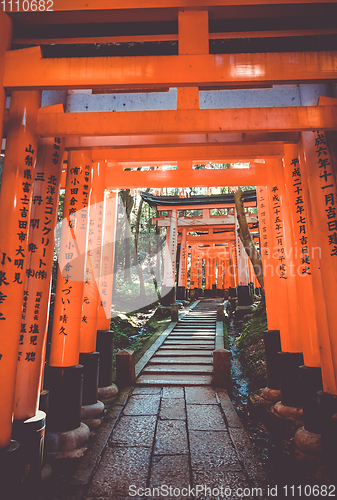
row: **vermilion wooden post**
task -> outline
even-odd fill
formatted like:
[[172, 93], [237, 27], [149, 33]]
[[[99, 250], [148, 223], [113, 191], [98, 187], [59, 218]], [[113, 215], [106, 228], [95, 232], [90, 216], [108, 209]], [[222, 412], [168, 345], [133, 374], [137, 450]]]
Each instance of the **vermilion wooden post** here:
[[279, 321], [282, 351], [291, 352], [302, 352], [302, 339], [299, 324], [297, 296], [296, 276], [294, 260], [294, 245], [292, 235], [292, 228], [290, 218], [289, 208], [286, 195], [282, 164], [280, 159], [271, 161], [271, 174], [269, 187], [269, 193], [270, 207], [272, 215], [271, 220], [273, 236], [273, 242], [272, 249], [279, 263], [276, 270], [278, 284], [279, 296], [282, 305], [279, 310]]
[[106, 190], [105, 195], [104, 220], [104, 227], [102, 241], [101, 264], [101, 271], [99, 281], [99, 286], [100, 300], [97, 324], [97, 330], [110, 330], [111, 313], [114, 263], [115, 247], [115, 238], [117, 218], [118, 190]]
[[33, 198], [31, 217], [29, 227], [28, 254], [21, 321], [18, 363], [16, 382], [14, 416], [17, 421], [33, 417], [37, 412], [44, 368], [49, 312], [52, 273], [59, 195], [64, 147], [64, 140], [59, 138], [41, 140], [38, 146], [36, 167], [34, 179]]
[[18, 358], [22, 304], [26, 270], [32, 193], [35, 171], [37, 140], [35, 133], [37, 121], [37, 115], [41, 99], [41, 92], [12, 92], [7, 133], [7, 140], [2, 178], [0, 202], [0, 211], [3, 223], [0, 234], [0, 321], [1, 325], [0, 348], [0, 380], [7, 383], [0, 383], [0, 449], [7, 447], [11, 439], [12, 419], [14, 404], [15, 381]]
[[238, 286], [238, 275], [237, 258], [236, 245], [232, 243], [230, 243], [230, 252], [231, 264], [230, 271], [231, 269], [232, 283], [232, 287], [234, 288]]
[[277, 288], [276, 261], [273, 257], [273, 236], [271, 224], [271, 214], [268, 188], [260, 185], [257, 189], [257, 199], [259, 220], [260, 236], [260, 248], [262, 260], [264, 281], [266, 307], [267, 315], [268, 330], [279, 330], [279, 310], [278, 303], [275, 299], [275, 289]]
[[98, 384], [100, 353], [96, 351], [97, 329], [97, 318], [99, 303], [99, 299], [98, 280], [100, 275], [102, 234], [103, 222], [106, 162], [93, 162], [91, 169], [89, 222], [86, 252], [86, 256], [83, 293], [82, 314], [80, 332], [80, 363], [84, 369], [82, 408], [81, 417], [83, 422], [87, 423], [89, 427], [94, 428], [100, 425], [102, 413], [104, 409], [104, 403], [97, 401], [98, 393]]
[[98, 389], [98, 397], [101, 399], [106, 399], [116, 394], [118, 390], [116, 386], [112, 383], [113, 367], [112, 365], [114, 332], [110, 330], [112, 299], [113, 282], [114, 276], [115, 238], [116, 231], [118, 206], [118, 190], [106, 190], [104, 204], [104, 223], [102, 239], [101, 264], [100, 276], [98, 281], [99, 293], [99, 308], [97, 322], [97, 341], [96, 348], [100, 355], [99, 366]]
[[196, 287], [196, 281], [195, 283], [196, 277], [196, 261], [195, 246], [196, 245], [192, 244], [191, 253], [191, 259], [190, 278], [190, 290], [194, 290]]
[[335, 333], [336, 318], [337, 274], [337, 219], [336, 215], [337, 195], [335, 176], [335, 170], [330, 154], [329, 147], [324, 131], [302, 133], [300, 145], [300, 155], [304, 203], [308, 211], [308, 224], [309, 236], [313, 249], [311, 257], [311, 264], [316, 305], [319, 311], [317, 318], [321, 364], [324, 391], [332, 395], [337, 395], [337, 343]]
[[198, 296], [202, 296], [202, 282], [203, 262], [203, 255], [201, 251], [200, 250], [199, 246], [197, 246], [198, 266], [198, 277], [197, 284], [198, 292]]
[[210, 282], [210, 260], [207, 250], [205, 253], [205, 295], [206, 297], [210, 296], [210, 291], [211, 287]]
[[70, 151], [68, 159], [68, 166], [60, 248], [54, 315], [49, 365], [56, 367], [68, 367], [78, 365], [79, 359], [80, 330], [82, 315], [81, 313], [83, 294], [86, 240], [88, 223], [88, 210], [90, 183], [91, 161], [91, 151]]
[[181, 237], [180, 251], [179, 274], [178, 279], [177, 298], [182, 299], [186, 299], [186, 291], [185, 284], [186, 274], [187, 254], [186, 243], [187, 229], [183, 228], [182, 230]]
[[97, 319], [99, 303], [99, 291], [98, 286], [101, 268], [101, 252], [104, 206], [105, 174], [106, 166], [106, 162], [96, 162], [92, 164], [91, 183], [91, 189], [89, 219], [89, 226], [86, 257], [84, 281], [81, 325], [80, 330], [80, 353], [90, 353], [96, 350]]
[[308, 214], [303, 197], [302, 176], [297, 144], [285, 145], [284, 165], [283, 165], [285, 184], [294, 242], [294, 261], [296, 265], [296, 270], [297, 299], [300, 322], [300, 328], [302, 339], [302, 348], [305, 365], [312, 367], [320, 367], [320, 358], [316, 314], [316, 307], [314, 291], [313, 287], [311, 257], [313, 249], [311, 243], [308, 232]]
[[218, 285], [217, 285], [220, 295], [223, 296], [224, 282], [224, 262], [223, 258], [219, 257], [218, 266]]
[[6, 51], [10, 50], [12, 34], [12, 23], [10, 17], [2, 11], [0, 13], [0, 149], [2, 144], [3, 130], [3, 122], [6, 100], [6, 96], [5, 91], [3, 87], [3, 83], [5, 64], [5, 57]]

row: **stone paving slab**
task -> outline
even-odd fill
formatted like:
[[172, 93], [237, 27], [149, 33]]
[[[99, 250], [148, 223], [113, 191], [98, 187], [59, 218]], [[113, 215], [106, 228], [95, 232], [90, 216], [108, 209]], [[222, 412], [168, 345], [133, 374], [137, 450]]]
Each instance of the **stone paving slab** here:
[[152, 446], [156, 420], [156, 416], [122, 416], [117, 425], [110, 440], [110, 445], [115, 446], [123, 446], [148, 447]]
[[154, 449], [154, 454], [162, 454], [166, 455], [170, 454], [174, 455], [183, 454], [188, 454], [188, 445], [186, 424], [185, 421], [179, 420], [160, 420], [157, 427], [155, 444]]
[[[188, 455], [172, 456], [160, 456], [158, 455], [153, 458], [151, 473], [150, 487], [157, 487], [163, 485], [171, 486], [174, 488], [181, 488], [190, 484], [190, 476], [189, 459]], [[187, 496], [186, 498], [191, 498]]]
[[[101, 445], [100, 457], [96, 458], [97, 466], [95, 472], [81, 484], [78, 483], [78, 496], [67, 497], [61, 500], [120, 500], [128, 498], [146, 498], [146, 495], [128, 496], [130, 484], [137, 488], [157, 488], [165, 485], [175, 488], [199, 487], [198, 494], [193, 497], [199, 500], [215, 498], [204, 488], [227, 488], [227, 495], [223, 498], [235, 500], [239, 498], [235, 493], [238, 488], [261, 487], [266, 493], [268, 478], [242, 425], [239, 426], [234, 416], [236, 412], [225, 390], [208, 387], [192, 387], [164, 386], [162, 387], [138, 387], [131, 393], [120, 417], [113, 430], [107, 446]], [[131, 415], [137, 404], [144, 405], [145, 411], [149, 408], [156, 408], [156, 415]], [[83, 487], [84, 482], [89, 490], [85, 496]], [[181, 500], [189, 496], [174, 495]], [[171, 498], [163, 495], [152, 498]], [[150, 400], [154, 401], [151, 407]]]
[[135, 387], [132, 394], [135, 395], [141, 394], [154, 395], [161, 395], [161, 388], [155, 387]]
[[204, 431], [215, 430], [223, 430], [227, 429], [223, 416], [220, 410], [217, 405], [201, 405], [187, 404], [187, 412], [188, 428], [191, 430], [200, 430]]
[[223, 473], [229, 470], [236, 471], [243, 471], [237, 454], [230, 437], [225, 427], [223, 427], [222, 431], [197, 431], [189, 430], [189, 435], [191, 455], [191, 460], [192, 470], [199, 473], [203, 471], [207, 474], [214, 469], [222, 470]]
[[129, 400], [127, 407], [124, 410], [124, 415], [157, 415], [160, 402], [160, 395], [152, 395], [144, 394], [142, 395], [132, 395]]
[[88, 494], [88, 496], [107, 496], [112, 499], [116, 495], [127, 497], [130, 485], [135, 484], [139, 487], [146, 487], [146, 483], [151, 457], [151, 448], [126, 448], [108, 448], [106, 449], [99, 467], [92, 481]]
[[[169, 399], [183, 398], [184, 400], [184, 388], [180, 387], [163, 387], [162, 391], [163, 391], [162, 395], [162, 399], [171, 398]], [[162, 402], [163, 404], [163, 399]]]
[[214, 390], [210, 387], [208, 388], [202, 387], [186, 387], [185, 390], [186, 400], [187, 404], [218, 404]]
[[184, 399], [180, 398], [181, 399], [174, 399], [169, 397], [162, 400], [161, 405], [160, 411], [159, 415], [161, 419], [167, 419], [171, 420], [175, 419], [184, 420], [186, 419], [186, 412], [185, 403]]
[[153, 374], [151, 375], [141, 375], [137, 380], [137, 385], [155, 385], [159, 386], [170, 385], [179, 385], [183, 386], [187, 385], [194, 385], [198, 386], [203, 385], [211, 385], [212, 377], [211, 375], [204, 375], [198, 374], [194, 375], [188, 374], [172, 374], [168, 375], [162, 374]]

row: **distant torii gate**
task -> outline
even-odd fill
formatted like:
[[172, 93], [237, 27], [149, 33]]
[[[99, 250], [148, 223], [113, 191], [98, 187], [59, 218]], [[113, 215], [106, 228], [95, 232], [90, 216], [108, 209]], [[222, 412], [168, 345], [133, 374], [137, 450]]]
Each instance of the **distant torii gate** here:
[[[224, 248], [214, 245], [230, 241], [234, 242], [236, 249], [235, 260], [231, 254], [233, 261], [233, 267], [237, 266], [233, 274], [237, 280], [239, 305], [247, 305], [252, 303], [252, 291], [249, 285], [250, 279], [253, 278], [246, 254], [238, 237], [236, 218], [234, 214], [234, 195], [198, 196], [184, 199], [177, 197], [158, 197], [142, 192], [143, 199], [160, 212], [169, 212], [167, 216], [152, 219], [152, 224], [167, 228], [167, 236], [163, 294], [166, 298], [161, 299], [166, 303], [174, 301], [175, 284], [177, 280], [177, 298], [186, 299], [187, 275], [187, 255], [191, 253], [190, 274], [190, 288], [202, 291], [201, 276], [205, 275], [205, 283], [204, 292], [206, 297], [216, 293], [216, 265], [218, 265], [218, 276], [220, 263], [225, 258], [218, 256]], [[173, 278], [176, 269], [175, 258], [179, 238], [171, 238], [172, 227], [174, 231], [181, 231], [179, 269], [177, 279]], [[245, 195], [245, 206], [256, 206], [256, 196], [255, 191], [247, 191]], [[229, 210], [231, 214], [210, 216], [210, 209], [224, 209]], [[187, 210], [201, 210], [201, 216], [193, 216], [177, 215]], [[248, 213], [247, 220], [249, 227], [257, 226], [257, 218]], [[205, 234], [199, 236], [191, 237], [189, 233], [202, 230]], [[188, 252], [188, 246], [193, 240], [192, 251]], [[205, 245], [202, 250], [197, 243]], [[221, 279], [224, 271], [222, 265]], [[169, 280], [165, 279], [170, 274]], [[175, 257], [167, 259], [171, 255]], [[170, 267], [170, 272], [166, 271]]]

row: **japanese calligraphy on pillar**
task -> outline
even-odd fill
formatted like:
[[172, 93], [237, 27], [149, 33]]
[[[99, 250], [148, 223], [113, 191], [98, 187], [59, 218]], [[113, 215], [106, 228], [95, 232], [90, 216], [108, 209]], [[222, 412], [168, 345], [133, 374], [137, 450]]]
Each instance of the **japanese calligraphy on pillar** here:
[[318, 170], [318, 175], [320, 186], [324, 196], [327, 228], [327, 235], [329, 246], [331, 246], [330, 256], [337, 256], [337, 225], [336, 204], [337, 200], [335, 199], [336, 187], [335, 179], [330, 159], [330, 155], [327, 146], [325, 134], [318, 131], [315, 131], [315, 141]]
[[68, 158], [68, 167], [59, 257], [59, 266], [56, 292], [50, 362], [51, 366], [71, 366], [78, 363], [79, 349], [79, 330], [81, 319], [81, 309], [83, 297], [83, 286], [85, 266], [85, 253], [87, 237], [88, 205], [89, 199], [91, 167], [91, 152], [72, 151]]
[[177, 229], [177, 211], [172, 209], [171, 218], [170, 230], [169, 241], [167, 270], [167, 274], [166, 285], [169, 286], [174, 286], [175, 278], [175, 267], [176, 259], [177, 237], [178, 232]]
[[186, 264], [187, 260], [186, 247], [186, 229], [182, 229], [181, 243], [180, 250], [180, 256], [179, 277], [179, 281], [178, 285], [181, 286], [185, 286], [186, 274]]
[[[21, 285], [23, 284], [25, 267], [25, 262], [27, 247], [30, 212], [30, 206], [32, 190], [33, 178], [35, 170], [35, 150], [30, 143], [25, 148], [23, 156], [25, 165], [23, 178], [21, 182], [18, 186], [18, 200], [16, 212], [19, 216], [14, 231], [15, 249], [13, 253], [1, 252], [0, 289], [0, 306], [5, 303], [8, 298], [6, 291], [6, 287], [11, 283]], [[6, 320], [6, 314], [0, 311], [0, 321]]]
[[269, 256], [269, 249], [268, 236], [266, 216], [266, 201], [265, 197], [266, 195], [264, 187], [257, 187], [258, 194], [259, 210], [259, 221], [260, 235], [261, 255], [266, 258], [270, 257]]
[[281, 216], [281, 209], [280, 200], [278, 192], [279, 190], [277, 186], [271, 188], [272, 193], [272, 207], [274, 216], [272, 220], [274, 226], [276, 239], [276, 246], [278, 257], [277, 257], [280, 262], [278, 269], [278, 275], [280, 279], [287, 279], [286, 273], [287, 271], [285, 261], [284, 235], [284, 231], [283, 222]]
[[[39, 146], [38, 157], [35, 174], [29, 234], [27, 266], [25, 280], [20, 341], [19, 360], [35, 362], [36, 358], [40, 362], [42, 346], [46, 330], [52, 268], [57, 212], [61, 174], [60, 162], [63, 155], [63, 141], [59, 138], [54, 138], [51, 144], [47, 143]], [[37, 351], [39, 355], [35, 356]]]
[[300, 167], [298, 158], [293, 158], [291, 162], [293, 186], [295, 195], [295, 211], [298, 216], [298, 220], [296, 220], [297, 228], [297, 238], [299, 242], [301, 250], [301, 256], [300, 254], [301, 264], [300, 268], [301, 270], [301, 274], [311, 274], [310, 266], [311, 264], [308, 240], [306, 214], [302, 192], [302, 185]]

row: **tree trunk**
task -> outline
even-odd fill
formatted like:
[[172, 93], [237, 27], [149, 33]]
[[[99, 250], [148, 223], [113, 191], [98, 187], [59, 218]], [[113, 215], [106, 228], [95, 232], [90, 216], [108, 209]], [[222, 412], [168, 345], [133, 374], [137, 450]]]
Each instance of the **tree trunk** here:
[[133, 205], [133, 198], [130, 193], [130, 189], [127, 189], [121, 192], [121, 198], [122, 198], [126, 214], [126, 220], [124, 234], [124, 250], [125, 254], [124, 269], [124, 277], [125, 281], [130, 280], [131, 278], [131, 235], [130, 218]]
[[[145, 296], [146, 294], [143, 274], [142, 269], [139, 263], [138, 256], [138, 245], [139, 237], [140, 223], [141, 215], [143, 204], [143, 199], [141, 199], [138, 207], [136, 223], [135, 236], [135, 250], [134, 263], [139, 277], [140, 285], [140, 296]], [[149, 191], [148, 189], [147, 192]]]
[[237, 216], [237, 218], [239, 225], [239, 236], [244, 246], [246, 252], [251, 261], [258, 281], [261, 287], [262, 295], [264, 298], [264, 283], [262, 263], [261, 255], [256, 248], [253, 241], [249, 228], [244, 210], [243, 197], [243, 193], [240, 187], [234, 193], [234, 198]]

